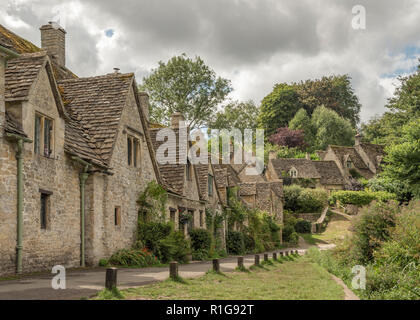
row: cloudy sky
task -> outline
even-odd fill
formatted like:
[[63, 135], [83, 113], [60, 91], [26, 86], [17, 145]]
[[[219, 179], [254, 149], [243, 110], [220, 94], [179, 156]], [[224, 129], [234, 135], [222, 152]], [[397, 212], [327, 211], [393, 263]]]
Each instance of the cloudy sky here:
[[[135, 72], [138, 82], [154, 68], [159, 60], [165, 61], [174, 55], [185, 53], [191, 56], [198, 55], [220, 75], [231, 80], [234, 90], [231, 95], [231, 99], [246, 100], [251, 99], [259, 104], [262, 98], [270, 92], [275, 83], [297, 81], [329, 75], [348, 73], [352, 78], [353, 86], [362, 104], [361, 116], [363, 121], [383, 112], [387, 97], [392, 95], [398, 76], [408, 74], [415, 70], [420, 53], [420, 0], [216, 0], [82, 0], [59, 1], [41, 0], [1, 0], [0, 13], [0, 23], [36, 44], [40, 45], [39, 27], [49, 21], [60, 19], [60, 24], [67, 30], [67, 66], [79, 76], [97, 75], [112, 72], [114, 67], [119, 67], [122, 72]], [[355, 16], [351, 9], [356, 5], [362, 5], [366, 10], [366, 29], [352, 29], [352, 21]]]

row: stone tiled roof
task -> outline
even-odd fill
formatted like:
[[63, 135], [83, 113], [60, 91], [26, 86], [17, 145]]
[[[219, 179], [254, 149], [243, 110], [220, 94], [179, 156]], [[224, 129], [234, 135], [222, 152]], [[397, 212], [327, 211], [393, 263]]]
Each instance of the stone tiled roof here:
[[322, 178], [311, 160], [304, 159], [284, 158], [279, 159], [274, 159], [270, 160], [279, 178], [283, 177], [288, 174], [288, 173], [293, 166], [298, 172], [297, 178], [313, 179], [317, 179]]
[[217, 180], [219, 186], [229, 187], [233, 187], [238, 186], [241, 181], [238, 176], [238, 174], [234, 169], [232, 165], [228, 164], [214, 164], [213, 166], [215, 170], [215, 172], [218, 171], [218, 177], [216, 177]]
[[321, 177], [320, 181], [322, 183], [320, 184], [337, 185], [344, 185], [345, 183], [344, 179], [335, 161], [312, 161], [315, 166]]
[[374, 175], [373, 174], [369, 169], [354, 147], [334, 146], [329, 146], [333, 152], [334, 152], [341, 163], [342, 163], [343, 167], [345, 167], [345, 162], [349, 159], [350, 159], [354, 166], [365, 178], [370, 178]]
[[383, 158], [385, 155], [384, 147], [385, 146], [381, 145], [366, 143], [361, 143], [360, 146], [365, 152], [374, 165], [378, 168], [380, 164], [380, 161], [378, 161], [379, 158]]
[[0, 24], [0, 45], [1, 45], [20, 54], [23, 53], [33, 53], [42, 50], [29, 41], [22, 38], [6, 28]]
[[44, 67], [47, 61], [45, 51], [34, 53], [24, 54], [17, 58], [11, 59], [7, 62], [7, 67], [5, 71], [5, 97], [6, 101], [27, 99], [31, 86], [37, 78], [40, 70]]
[[201, 199], [206, 200], [208, 197], [207, 186], [208, 188], [208, 183], [209, 165], [207, 164], [196, 164], [198, 165], [194, 165], [198, 181], [200, 197]]
[[[170, 161], [175, 160], [175, 164], [162, 164], [158, 163], [158, 165], [164, 187], [168, 190], [179, 195], [183, 195], [184, 188], [184, 184], [185, 170], [186, 165], [182, 164], [178, 164], [179, 158], [178, 148], [176, 144], [177, 138], [173, 147], [177, 150], [176, 154], [176, 158]], [[155, 153], [162, 143], [168, 143], [165, 141], [160, 142], [156, 139], [158, 131], [162, 128], [150, 128], [149, 130], [152, 143]], [[178, 137], [179, 129], [173, 129], [177, 137]]]
[[6, 113], [6, 122], [5, 131], [9, 133], [16, 134], [22, 136], [27, 137], [26, 133], [23, 130], [21, 125], [7, 112]]
[[95, 152], [109, 165], [120, 120], [130, 87], [133, 81], [134, 74], [109, 74], [109, 75], [85, 78], [71, 79], [58, 81], [59, 89], [62, 95], [65, 107], [70, 116], [77, 122], [90, 137]]
[[257, 191], [257, 184], [255, 183], [241, 183], [239, 187], [239, 195], [241, 196], [245, 196], [256, 195]]

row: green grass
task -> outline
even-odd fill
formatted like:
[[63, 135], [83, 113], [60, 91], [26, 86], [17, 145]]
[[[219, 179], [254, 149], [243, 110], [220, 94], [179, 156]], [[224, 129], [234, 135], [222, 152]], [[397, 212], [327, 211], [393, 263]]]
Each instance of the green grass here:
[[109, 292], [105, 293], [101, 292], [95, 299], [116, 299], [119, 293], [123, 295], [125, 299], [175, 299], [198, 300], [230, 299], [283, 300], [289, 299], [294, 300], [316, 299], [321, 300], [344, 299], [344, 293], [342, 288], [332, 280], [331, 275], [323, 268], [304, 257], [290, 257], [290, 259], [283, 259], [283, 263], [267, 264], [261, 267], [249, 268], [249, 272], [238, 272], [226, 273], [221, 275], [210, 272], [201, 277], [192, 279], [185, 279], [184, 283], [176, 282], [169, 280], [136, 288], [124, 290], [114, 295]]

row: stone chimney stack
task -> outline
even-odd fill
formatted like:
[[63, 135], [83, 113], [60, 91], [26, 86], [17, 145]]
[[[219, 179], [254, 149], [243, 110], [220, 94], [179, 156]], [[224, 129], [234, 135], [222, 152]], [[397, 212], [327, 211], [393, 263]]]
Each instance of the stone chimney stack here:
[[359, 146], [361, 144], [363, 136], [361, 135], [363, 134], [357, 133], [355, 137], [355, 146]]
[[150, 106], [149, 101], [149, 95], [145, 92], [139, 92], [138, 94], [139, 102], [144, 114], [146, 119], [148, 122], [150, 121], [149, 116], [149, 110]]
[[310, 153], [307, 152], [305, 155], [305, 159], [307, 160], [311, 160], [311, 156]]
[[171, 127], [174, 128], [179, 128], [180, 126], [180, 122], [185, 120], [184, 116], [181, 113], [177, 112], [173, 114], [171, 118]]
[[277, 152], [272, 150], [270, 150], [269, 153], [269, 160], [273, 160], [277, 158]]
[[55, 22], [50, 22], [46, 25], [44, 25], [40, 28], [41, 32], [41, 48], [47, 50], [48, 54], [55, 62], [61, 66], [65, 66], [65, 37], [66, 31]]

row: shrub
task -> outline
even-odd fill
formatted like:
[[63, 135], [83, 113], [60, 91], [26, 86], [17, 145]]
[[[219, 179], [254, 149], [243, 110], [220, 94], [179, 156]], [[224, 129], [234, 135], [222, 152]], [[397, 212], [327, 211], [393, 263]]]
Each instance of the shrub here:
[[291, 241], [291, 237], [294, 232], [295, 234], [295, 231], [294, 226], [290, 224], [286, 224], [283, 229], [282, 236], [283, 241], [289, 243]]
[[322, 189], [303, 189], [298, 197], [298, 211], [301, 212], [314, 213], [321, 212], [328, 203], [328, 195], [326, 191]]
[[244, 241], [244, 245], [245, 253], [254, 253], [256, 248], [256, 244], [254, 238], [250, 235], [246, 233], [243, 236]]
[[209, 254], [211, 247], [212, 241], [212, 237], [210, 232], [204, 229], [195, 229], [190, 231], [190, 236], [191, 246], [193, 258], [195, 260], [205, 260], [209, 255]]
[[308, 221], [303, 219], [298, 219], [298, 220], [295, 226], [295, 229], [297, 233], [311, 233], [312, 226], [311, 222]]
[[142, 249], [123, 249], [118, 251], [111, 256], [109, 260], [109, 264], [119, 266], [134, 266], [145, 267], [160, 263], [156, 256], [153, 255], [150, 251], [145, 248]]
[[373, 191], [336, 191], [330, 196], [329, 200], [330, 204], [337, 204], [337, 202], [343, 205], [350, 205], [348, 204], [355, 205], [361, 207], [369, 204], [375, 200], [379, 201], [384, 202], [395, 199], [397, 198], [394, 194], [383, 191], [371, 192]]
[[235, 231], [231, 231], [228, 233], [227, 240], [227, 250], [229, 254], [236, 254], [234, 255], [243, 254], [245, 251], [244, 238], [242, 232]]
[[99, 266], [104, 267], [106, 267], [109, 263], [107, 259], [100, 259], [99, 262]]
[[188, 242], [183, 233], [179, 231], [172, 231], [166, 238], [159, 240], [158, 251], [160, 260], [165, 263], [172, 261], [177, 261], [183, 263], [187, 262], [187, 255], [189, 254], [190, 250]]
[[142, 241], [146, 247], [150, 250], [155, 254], [158, 254], [158, 250], [160, 241], [165, 238], [171, 233], [172, 229], [172, 224], [168, 223], [154, 222], [143, 222], [139, 221], [138, 228], [138, 240]]
[[302, 192], [303, 188], [297, 185], [291, 185], [289, 186], [285, 186], [284, 189], [284, 210], [296, 211], [297, 208], [299, 208], [299, 203], [298, 199], [301, 192]]
[[296, 244], [294, 245], [298, 244], [299, 240], [299, 235], [295, 232], [294, 232], [290, 235], [289, 239], [289, 243], [292, 244]]

